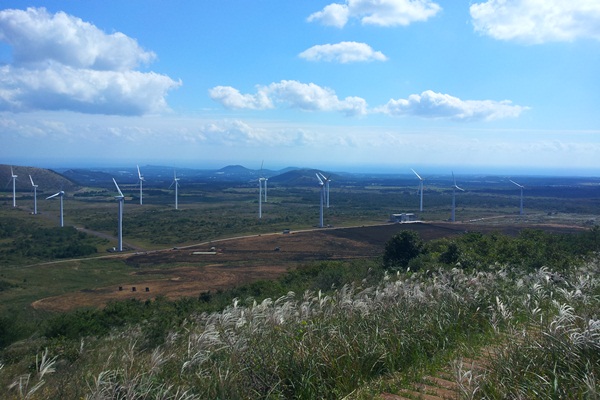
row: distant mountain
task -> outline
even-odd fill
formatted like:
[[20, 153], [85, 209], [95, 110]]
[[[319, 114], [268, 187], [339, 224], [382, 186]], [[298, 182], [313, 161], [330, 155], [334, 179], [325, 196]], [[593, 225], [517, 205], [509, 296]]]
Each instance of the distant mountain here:
[[241, 165], [229, 165], [227, 166], [222, 168], [218, 170], [217, 169], [217, 173], [221, 172], [225, 174], [248, 174], [252, 172], [252, 171], [245, 167]]
[[[16, 184], [16, 190], [21, 192], [26, 191], [32, 191], [32, 186], [29, 176], [30, 174], [35, 184], [38, 185], [38, 193], [44, 193], [55, 192], [62, 190], [71, 192], [76, 190], [80, 187], [76, 182], [52, 170], [26, 166], [13, 166], [14, 175], [17, 175]], [[5, 191], [12, 191], [11, 165], [0, 165], [0, 180], [3, 184], [1, 188]]]
[[269, 178], [269, 183], [272, 183], [284, 186], [316, 186], [319, 184], [315, 173], [321, 172], [327, 177], [331, 177], [332, 180], [338, 181], [342, 180], [341, 176], [336, 174], [332, 175], [327, 172], [315, 169], [291, 169], [291, 170]]

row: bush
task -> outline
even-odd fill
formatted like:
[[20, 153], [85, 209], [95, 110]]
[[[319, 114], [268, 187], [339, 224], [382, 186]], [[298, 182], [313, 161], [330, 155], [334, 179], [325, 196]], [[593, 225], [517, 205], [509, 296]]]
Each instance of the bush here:
[[405, 230], [393, 236], [386, 244], [383, 257], [383, 263], [386, 268], [406, 268], [411, 260], [424, 253], [424, 243], [417, 232]]

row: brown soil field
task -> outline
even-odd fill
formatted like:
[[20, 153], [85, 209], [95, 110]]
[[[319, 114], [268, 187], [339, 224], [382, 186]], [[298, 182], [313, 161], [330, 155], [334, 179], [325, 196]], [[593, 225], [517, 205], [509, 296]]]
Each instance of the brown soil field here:
[[33, 303], [33, 307], [53, 311], [65, 311], [81, 307], [101, 307], [111, 300], [135, 299], [146, 300], [161, 296], [171, 299], [189, 296], [196, 298], [201, 292], [223, 290], [259, 280], [274, 279], [282, 275], [290, 268], [299, 267], [313, 261], [376, 258], [382, 254], [386, 243], [393, 235], [403, 230], [416, 230], [424, 240], [460, 235], [466, 231], [489, 232], [495, 231], [513, 235], [526, 228], [535, 228], [558, 233], [571, 233], [580, 231], [585, 228], [559, 225], [479, 225], [467, 223], [412, 223], [408, 224], [390, 224], [345, 228], [335, 228], [251, 236], [216, 241], [196, 246], [144, 253], [137, 253], [127, 257], [126, 261], [132, 268], [131, 276], [139, 278], [138, 282], [107, 287], [90, 289], [42, 299]]

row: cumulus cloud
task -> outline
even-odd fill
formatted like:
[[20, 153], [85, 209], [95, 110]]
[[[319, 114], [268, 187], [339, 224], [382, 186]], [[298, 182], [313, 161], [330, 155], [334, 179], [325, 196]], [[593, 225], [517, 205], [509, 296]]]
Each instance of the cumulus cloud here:
[[441, 9], [438, 4], [430, 0], [346, 0], [345, 4], [333, 3], [328, 5], [321, 10], [310, 15], [307, 19], [310, 22], [316, 21], [328, 26], [332, 26], [340, 28], [344, 27], [350, 18], [355, 18], [360, 20], [362, 24], [388, 27], [393, 26], [406, 26], [414, 22], [424, 21], [436, 15]]
[[265, 109], [273, 107], [273, 103], [285, 103], [291, 107], [307, 111], [339, 111], [349, 116], [366, 114], [367, 104], [364, 99], [357, 97], [350, 97], [340, 100], [332, 89], [320, 86], [313, 83], [303, 83], [292, 80], [283, 80], [277, 83], [258, 87], [257, 94], [241, 94], [237, 89], [230, 87], [218, 86], [209, 90], [209, 94], [212, 99], [220, 103], [226, 108], [241, 109]]
[[578, 38], [592, 38], [600, 41], [600, 2], [592, 0], [575, 1], [553, 0], [489, 0], [482, 3], [478, 3], [470, 5], [470, 12], [475, 30], [483, 34], [501, 40], [513, 40], [529, 44], [538, 44], [546, 42], [572, 41]]
[[375, 51], [368, 45], [364, 43], [354, 42], [342, 42], [335, 44], [316, 45], [299, 54], [300, 57], [310, 61], [321, 61], [345, 63], [372, 61], [386, 61], [387, 57], [380, 51]]
[[155, 59], [155, 54], [142, 49], [135, 40], [121, 33], [107, 34], [91, 24], [61, 12], [50, 14], [43, 8], [29, 8], [25, 10], [8, 9], [0, 11], [0, 40], [12, 46], [13, 63], [2, 67], [0, 79], [0, 110], [17, 111], [48, 110], [67, 110], [88, 113], [135, 115], [164, 111], [168, 108], [165, 98], [168, 91], [182, 84], [166, 76], [151, 72], [146, 73], [135, 70], [139, 65], [149, 63]]
[[475, 100], [462, 100], [447, 94], [437, 93], [429, 90], [419, 94], [412, 94], [406, 99], [391, 100], [385, 105], [374, 111], [394, 116], [416, 116], [425, 118], [440, 119], [448, 119], [468, 121], [482, 120], [489, 121], [498, 119], [518, 117], [528, 107], [514, 105], [509, 101]]
[[256, 94], [242, 94], [236, 89], [230, 86], [217, 86], [209, 90], [209, 94], [212, 99], [220, 103], [225, 107], [231, 109], [251, 109], [260, 110], [262, 109], [273, 108], [273, 104], [264, 91], [260, 91]]

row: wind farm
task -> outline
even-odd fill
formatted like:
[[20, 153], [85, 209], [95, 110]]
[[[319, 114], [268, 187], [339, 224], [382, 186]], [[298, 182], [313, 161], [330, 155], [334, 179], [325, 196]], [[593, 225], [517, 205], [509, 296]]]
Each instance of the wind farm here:
[[[214, 171], [145, 165], [114, 168], [49, 170], [33, 167], [0, 165], [0, 174], [12, 183], [12, 175], [31, 176], [30, 180], [16, 181], [17, 207], [12, 207], [12, 185], [0, 192], [0, 233], [5, 235], [0, 243], [0, 282], [6, 282], [0, 292], [0, 310], [23, 309], [31, 313], [69, 318], [101, 310], [112, 313], [139, 305], [148, 308], [175, 304], [185, 310], [185, 304], [200, 304], [213, 307], [221, 297], [232, 296], [247, 302], [277, 288], [290, 276], [318, 274], [323, 290], [337, 290], [340, 283], [332, 268], [376, 270], [376, 265], [391, 238], [410, 230], [426, 242], [443, 243], [502, 235], [516, 238], [540, 235], [529, 230], [558, 235], [577, 235], [592, 231], [599, 221], [600, 177], [515, 176], [508, 181], [504, 176], [479, 175], [432, 172], [421, 166], [418, 171], [427, 174], [427, 206], [420, 212], [422, 189], [415, 193], [415, 174], [409, 167], [397, 168], [409, 172], [385, 174], [357, 174], [311, 168], [286, 168], [281, 170], [249, 169], [234, 164]], [[389, 215], [418, 213], [419, 219], [405, 222], [390, 222]], [[185, 195], [172, 200], [181, 175], [185, 178]], [[39, 205], [36, 216], [33, 189], [49, 200]], [[451, 258], [445, 269], [463, 269]], [[258, 219], [255, 211], [267, 205], [269, 210]], [[267, 203], [263, 184], [267, 178], [270, 184]], [[154, 326], [152, 315], [141, 326]], [[515, 191], [515, 181], [528, 191]], [[328, 191], [334, 200], [327, 209]], [[56, 227], [57, 213], [63, 221]], [[411, 264], [411, 273], [420, 265]], [[218, 307], [232, 307], [227, 302]]]
[[[392, 232], [402, 229], [419, 229], [428, 237], [442, 237], [468, 231], [500, 231], [515, 232], [530, 228], [553, 229], [588, 229], [598, 223], [598, 204], [600, 179], [596, 177], [560, 177], [516, 176], [508, 180], [502, 176], [460, 174], [461, 184], [457, 183], [455, 172], [448, 174], [427, 171], [428, 190], [427, 205], [421, 212], [424, 178], [412, 168], [404, 168], [409, 173], [371, 174], [353, 174], [309, 168], [288, 168], [277, 171], [263, 169], [254, 170], [234, 165], [212, 170], [134, 165], [128, 168], [46, 170], [32, 167], [4, 165], [0, 169], [9, 185], [0, 194], [0, 217], [6, 227], [19, 221], [33, 229], [76, 229], [78, 239], [93, 245], [78, 253], [101, 265], [108, 254], [133, 260], [141, 265], [178, 265], [181, 261], [205, 263], [192, 253], [197, 249], [218, 254], [223, 260], [234, 242], [243, 249], [226, 256], [242, 263], [242, 255], [264, 261], [263, 266], [283, 263], [292, 265], [314, 258], [358, 257], [364, 245], [371, 241], [381, 247]], [[315, 247], [318, 231], [353, 239], [337, 251], [341, 244]], [[25, 257], [14, 253], [7, 260], [12, 265], [53, 260], [47, 256]], [[389, 215], [400, 213], [418, 213], [418, 219], [407, 224], [390, 222]], [[186, 196], [181, 198], [178, 190], [180, 173], [186, 176]], [[268, 213], [264, 213], [266, 179], [269, 179]], [[16, 180], [14, 193], [12, 184], [15, 175], [31, 176], [27, 182]], [[129, 207], [124, 214], [124, 202], [138, 203], [144, 207]], [[35, 203], [38, 194], [50, 200], [39, 206]], [[171, 296], [175, 295], [177, 284], [164, 289]], [[330, 190], [337, 201], [327, 209]], [[370, 256], [378, 252], [375, 247], [363, 253]], [[291, 232], [289, 239], [282, 241], [282, 232]], [[414, 190], [415, 175], [419, 181], [419, 191]], [[276, 252], [266, 250], [271, 247], [282, 249]], [[335, 187], [327, 184], [335, 180]]]

